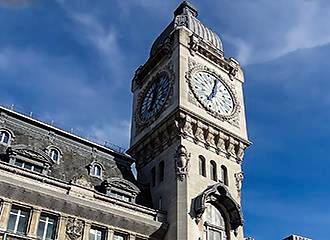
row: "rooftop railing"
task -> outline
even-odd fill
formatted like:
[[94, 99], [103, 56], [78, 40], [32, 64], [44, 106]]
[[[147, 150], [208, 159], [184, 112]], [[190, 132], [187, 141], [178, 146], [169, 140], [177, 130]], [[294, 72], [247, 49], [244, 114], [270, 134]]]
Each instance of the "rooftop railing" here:
[[87, 134], [83, 131], [78, 129], [70, 128], [63, 127], [56, 124], [54, 120], [48, 120], [44, 117], [33, 112], [26, 111], [22, 108], [16, 106], [12, 104], [13, 105], [8, 105], [0, 104], [0, 106], [9, 110], [16, 112], [25, 116], [41, 122], [43, 123], [59, 129], [66, 132], [77, 136], [107, 148], [112, 150], [118, 153], [123, 154], [126, 152], [126, 149], [110, 142], [108, 141], [101, 140], [97, 137]]

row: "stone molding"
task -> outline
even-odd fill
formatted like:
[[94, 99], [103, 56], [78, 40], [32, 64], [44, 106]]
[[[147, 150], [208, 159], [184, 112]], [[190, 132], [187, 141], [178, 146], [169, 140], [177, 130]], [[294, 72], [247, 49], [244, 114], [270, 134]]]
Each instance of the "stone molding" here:
[[228, 215], [229, 215], [231, 230], [237, 230], [238, 227], [243, 225], [244, 221], [241, 209], [238, 203], [234, 199], [229, 192], [227, 188], [222, 182], [209, 186], [198, 196], [194, 199], [193, 204], [193, 208], [195, 212], [196, 222], [199, 222], [206, 209], [206, 204], [211, 203], [217, 207], [221, 205], [225, 208]]
[[[188, 101], [201, 108], [207, 111], [207, 113], [216, 118], [222, 121], [226, 121], [235, 126], [239, 128], [239, 114], [241, 110], [241, 106], [238, 100], [236, 91], [235, 86], [231, 81], [228, 81], [226, 77], [227, 73], [223, 73], [221, 74], [205, 65], [200, 63], [196, 61], [189, 57], [188, 62], [188, 72], [186, 72], [186, 80], [189, 86], [189, 90], [188, 94], [193, 96], [188, 97]], [[229, 116], [219, 114], [211, 109], [207, 108], [199, 99], [197, 94], [194, 90], [194, 85], [193, 87], [192, 80], [194, 75], [201, 71], [206, 72], [214, 76], [222, 82], [226, 87], [229, 91], [232, 97], [234, 103], [234, 107], [232, 112]]]
[[242, 164], [245, 151], [250, 144], [251, 143], [238, 137], [204, 120], [199, 118], [184, 110], [182, 108], [163, 122], [164, 123], [154, 127], [155, 131], [145, 136], [137, 143], [128, 150], [130, 154], [136, 158], [138, 168], [146, 164], [157, 156], [175, 141], [181, 138], [185, 139], [201, 146], [210, 151], [214, 152], [240, 164]]

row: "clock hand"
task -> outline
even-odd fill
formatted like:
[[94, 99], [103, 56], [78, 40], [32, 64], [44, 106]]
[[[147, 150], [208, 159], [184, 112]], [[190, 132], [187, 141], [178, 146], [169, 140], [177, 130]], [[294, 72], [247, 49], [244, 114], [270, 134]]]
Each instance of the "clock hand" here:
[[153, 105], [154, 105], [157, 98], [158, 88], [158, 84], [157, 82], [152, 92], [152, 99], [150, 104], [148, 108], [148, 111], [151, 111], [153, 107]]
[[214, 86], [211, 93], [208, 97], [207, 99], [210, 100], [214, 97], [216, 96], [218, 90], [219, 80], [216, 79], [215, 82]]

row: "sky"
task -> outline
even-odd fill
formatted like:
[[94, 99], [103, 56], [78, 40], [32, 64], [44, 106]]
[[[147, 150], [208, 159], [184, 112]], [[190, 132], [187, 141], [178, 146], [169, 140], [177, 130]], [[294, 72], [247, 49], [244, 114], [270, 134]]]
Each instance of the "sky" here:
[[[245, 222], [245, 234], [259, 240], [280, 240], [292, 233], [299, 234], [318, 240], [330, 239], [329, 179], [330, 131], [330, 66], [329, 62], [330, 50], [330, 0], [191, 0], [199, 10], [199, 19], [219, 34], [223, 42], [226, 57], [234, 57], [239, 60], [244, 70], [246, 79], [244, 88], [249, 137], [253, 144], [247, 151], [243, 164], [245, 175], [243, 190], [243, 207]], [[129, 139], [132, 96], [130, 90], [134, 70], [147, 59], [151, 45], [155, 39], [173, 18], [173, 12], [180, 1], [176, 0], [28, 0], [0, 0], [0, 104], [13, 106], [16, 111], [32, 112], [33, 116], [91, 138], [102, 139], [127, 148]]]

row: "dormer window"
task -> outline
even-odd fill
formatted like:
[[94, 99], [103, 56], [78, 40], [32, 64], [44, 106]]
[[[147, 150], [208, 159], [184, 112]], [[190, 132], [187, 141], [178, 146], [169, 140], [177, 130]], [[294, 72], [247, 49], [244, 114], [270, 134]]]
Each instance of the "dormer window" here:
[[92, 176], [99, 177], [101, 178], [102, 176], [102, 169], [100, 165], [94, 164], [94, 166], [92, 166], [90, 175]]
[[10, 145], [12, 138], [12, 134], [8, 131], [3, 129], [1, 130], [0, 131], [0, 144], [6, 145]]
[[61, 156], [62, 158], [62, 153], [58, 148], [53, 146], [49, 146], [46, 151], [53, 162], [59, 164], [60, 162]]
[[89, 175], [93, 177], [96, 177], [102, 179], [103, 171], [103, 167], [100, 163], [93, 161], [95, 162], [93, 162], [88, 166], [89, 170]]

